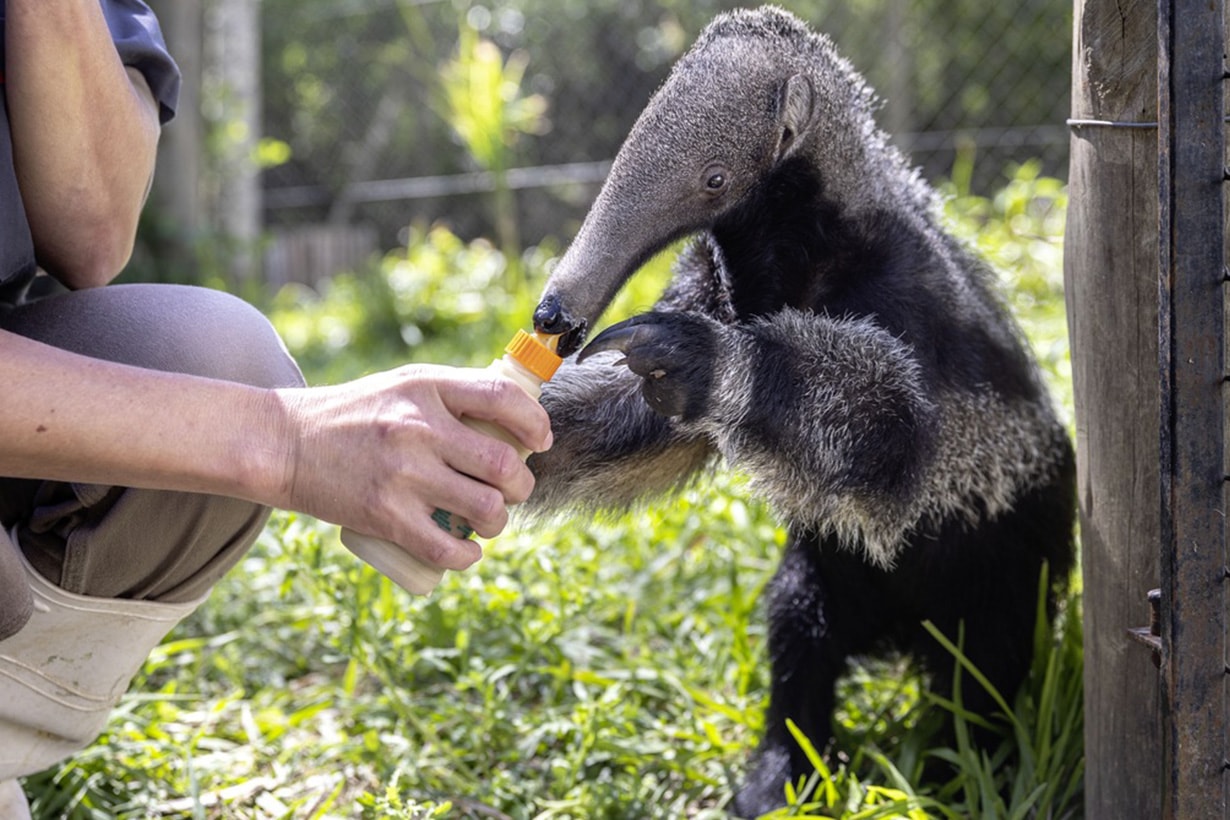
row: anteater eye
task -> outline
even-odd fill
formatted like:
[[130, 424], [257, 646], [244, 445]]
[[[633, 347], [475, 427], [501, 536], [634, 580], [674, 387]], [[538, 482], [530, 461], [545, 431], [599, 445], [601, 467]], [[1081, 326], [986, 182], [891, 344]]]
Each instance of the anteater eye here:
[[700, 180], [703, 193], [711, 197], [716, 197], [724, 194], [730, 179], [729, 170], [721, 163], [715, 162], [706, 166], [700, 176]]

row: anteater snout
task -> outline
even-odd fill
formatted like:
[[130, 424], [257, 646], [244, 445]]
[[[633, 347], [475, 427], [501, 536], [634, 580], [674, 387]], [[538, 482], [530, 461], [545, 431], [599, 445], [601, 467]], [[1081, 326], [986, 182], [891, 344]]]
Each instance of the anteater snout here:
[[584, 340], [587, 324], [585, 320], [577, 320], [563, 307], [557, 293], [547, 293], [536, 308], [533, 317], [535, 330], [542, 334], [560, 337], [557, 353], [562, 356], [566, 356], [579, 349]]

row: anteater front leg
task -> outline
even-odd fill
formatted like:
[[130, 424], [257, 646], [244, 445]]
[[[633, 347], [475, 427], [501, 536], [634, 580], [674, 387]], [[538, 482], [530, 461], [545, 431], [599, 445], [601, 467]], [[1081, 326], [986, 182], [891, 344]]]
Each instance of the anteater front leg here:
[[681, 430], [676, 423], [648, 408], [640, 393], [640, 378], [623, 367], [614, 367], [611, 356], [596, 356], [580, 363], [569, 358], [543, 390], [542, 402], [551, 418], [555, 441], [549, 452], [534, 454], [528, 462], [538, 482], [526, 508], [532, 514], [550, 513], [566, 507], [597, 510], [620, 510], [679, 488], [715, 456], [707, 438]]
[[860, 547], [871, 562], [888, 566], [918, 517], [920, 492], [934, 453], [937, 410], [910, 346], [867, 319], [837, 318], [790, 309], [737, 325], [722, 324], [701, 313], [658, 311], [634, 317], [601, 333], [581, 354], [588, 364], [593, 351], [621, 351], [628, 369], [637, 375], [644, 404], [670, 420], [674, 429], [707, 438], [731, 465], [752, 476], [753, 488], [789, 520], [823, 533], [838, 533], [849, 547]]

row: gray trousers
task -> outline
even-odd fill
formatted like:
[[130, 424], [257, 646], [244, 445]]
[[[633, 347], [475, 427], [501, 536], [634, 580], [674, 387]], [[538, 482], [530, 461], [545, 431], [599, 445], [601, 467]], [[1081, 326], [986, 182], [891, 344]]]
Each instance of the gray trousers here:
[[[191, 601], [205, 592], [240, 560], [262, 529], [270, 510], [250, 502], [218, 496], [0, 477], [0, 522], [7, 531], [14, 529], [27, 560], [42, 576], [68, 592], [103, 598], [126, 598], [170, 602]], [[0, 328], [82, 355], [158, 370], [184, 373], [267, 387], [302, 386], [302, 374], [265, 318], [246, 302], [217, 291], [184, 285], [124, 285], [62, 293], [0, 310]], [[19, 631], [29, 618], [32, 604], [28, 583], [12, 546], [0, 538], [0, 640]], [[225, 412], [225, 408], [208, 407], [202, 413]]]

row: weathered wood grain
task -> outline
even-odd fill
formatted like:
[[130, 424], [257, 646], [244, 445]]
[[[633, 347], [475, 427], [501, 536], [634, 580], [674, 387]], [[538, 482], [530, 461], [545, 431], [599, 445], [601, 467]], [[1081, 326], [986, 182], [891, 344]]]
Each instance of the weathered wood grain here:
[[1075, 398], [1084, 593], [1086, 782], [1086, 817], [1118, 820], [1161, 817], [1162, 790], [1159, 679], [1147, 648], [1128, 639], [1127, 629], [1148, 623], [1147, 591], [1159, 585], [1159, 380], [1157, 350], [1158, 193], [1157, 152], [1157, 110], [1156, 3], [1075, 0], [1072, 118], [1139, 124], [1145, 127], [1073, 127], [1065, 253], [1065, 273]]

